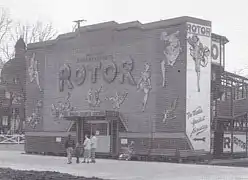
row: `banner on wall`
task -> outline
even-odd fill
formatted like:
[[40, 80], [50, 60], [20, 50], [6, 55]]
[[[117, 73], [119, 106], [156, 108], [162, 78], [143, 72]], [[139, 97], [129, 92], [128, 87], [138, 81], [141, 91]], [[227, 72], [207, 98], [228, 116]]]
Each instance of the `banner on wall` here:
[[199, 150], [210, 151], [210, 140], [211, 136], [210, 131], [210, 110], [211, 76], [211, 26], [204, 26], [197, 24], [187, 23], [187, 57], [186, 90], [187, 99], [186, 102], [186, 133], [191, 143], [194, 150]]
[[[246, 152], [246, 146], [247, 142], [246, 135], [245, 133], [243, 134], [237, 134], [233, 135], [233, 152], [235, 153]], [[231, 134], [227, 133], [229, 134], [224, 134], [223, 145], [223, 152], [231, 152], [231, 145], [232, 143], [231, 138]]]

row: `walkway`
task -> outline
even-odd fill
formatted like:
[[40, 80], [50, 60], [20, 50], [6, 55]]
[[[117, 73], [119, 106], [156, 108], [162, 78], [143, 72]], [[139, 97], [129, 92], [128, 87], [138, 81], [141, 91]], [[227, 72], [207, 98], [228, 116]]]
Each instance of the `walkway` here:
[[233, 167], [198, 165], [174, 164], [169, 163], [147, 162], [132, 162], [112, 160], [107, 160], [99, 159], [96, 164], [78, 164], [66, 165], [66, 158], [62, 157], [57, 157], [34, 155], [27, 155], [23, 154], [19, 151], [0, 151], [0, 167], [9, 167], [14, 169], [31, 170], [59, 171], [60, 172], [89, 177], [95, 176], [107, 179], [126, 180], [216, 180], [222, 180], [248, 179], [248, 168]]

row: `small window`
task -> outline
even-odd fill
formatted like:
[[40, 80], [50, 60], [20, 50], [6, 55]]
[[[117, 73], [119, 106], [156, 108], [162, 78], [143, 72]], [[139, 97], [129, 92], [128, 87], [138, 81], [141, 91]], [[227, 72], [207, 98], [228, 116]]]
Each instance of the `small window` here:
[[7, 91], [5, 91], [5, 98], [10, 99], [10, 93]]
[[8, 124], [8, 116], [3, 116], [2, 120], [2, 124], [3, 126], [7, 126]]

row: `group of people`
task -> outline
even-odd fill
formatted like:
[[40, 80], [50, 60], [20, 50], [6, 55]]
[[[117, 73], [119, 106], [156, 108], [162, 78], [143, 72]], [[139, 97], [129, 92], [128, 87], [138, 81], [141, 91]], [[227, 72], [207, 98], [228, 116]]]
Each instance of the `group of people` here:
[[82, 146], [78, 141], [75, 146], [75, 141], [72, 139], [70, 134], [69, 133], [68, 138], [65, 143], [65, 147], [67, 154], [67, 158], [68, 162], [66, 163], [71, 164], [72, 162], [72, 157], [74, 153], [76, 158], [76, 163], [79, 163], [79, 160], [83, 149], [83, 159], [82, 163], [95, 163], [95, 154], [97, 146], [97, 139], [94, 133], [93, 132], [90, 138], [90, 136], [86, 134], [85, 137], [85, 139]]

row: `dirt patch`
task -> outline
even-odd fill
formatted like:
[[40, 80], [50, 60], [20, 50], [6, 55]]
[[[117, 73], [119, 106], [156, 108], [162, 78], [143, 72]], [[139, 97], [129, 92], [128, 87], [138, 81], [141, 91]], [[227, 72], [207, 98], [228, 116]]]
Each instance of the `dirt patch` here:
[[104, 180], [96, 177], [88, 178], [83, 177], [73, 176], [69, 174], [61, 173], [57, 172], [45, 171], [27, 171], [15, 170], [8, 168], [0, 168], [0, 179], [3, 180]]

